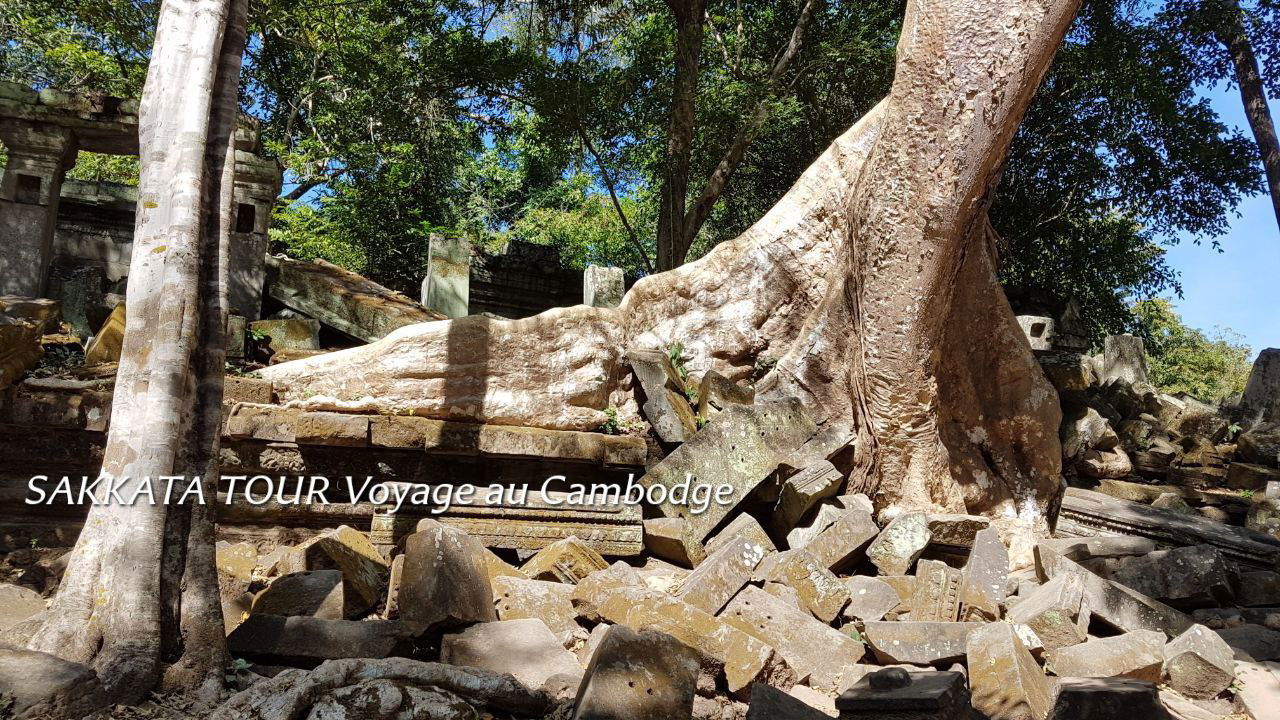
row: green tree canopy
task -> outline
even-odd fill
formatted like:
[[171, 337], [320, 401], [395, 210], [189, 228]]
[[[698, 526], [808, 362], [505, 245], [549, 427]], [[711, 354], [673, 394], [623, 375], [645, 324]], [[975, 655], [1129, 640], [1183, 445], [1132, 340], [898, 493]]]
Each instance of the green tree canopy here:
[[1227, 329], [1208, 334], [1184, 324], [1167, 299], [1159, 298], [1139, 302], [1133, 308], [1147, 353], [1150, 381], [1160, 389], [1169, 393], [1183, 392], [1205, 402], [1218, 402], [1243, 391], [1252, 367], [1250, 348], [1242, 343], [1239, 336]]

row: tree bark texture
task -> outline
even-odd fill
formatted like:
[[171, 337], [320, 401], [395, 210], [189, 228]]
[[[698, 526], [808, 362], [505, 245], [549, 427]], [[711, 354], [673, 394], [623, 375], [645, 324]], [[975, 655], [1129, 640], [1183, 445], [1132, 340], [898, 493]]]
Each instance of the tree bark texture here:
[[[225, 284], [240, 58], [244, 48], [246, 0], [164, 0], [140, 110], [140, 164], [139, 207], [130, 272], [129, 317], [115, 389], [111, 423], [102, 471], [105, 481], [128, 479], [121, 494], [126, 499], [145, 477], [163, 487], [162, 476], [213, 477], [221, 405], [226, 304]], [[136, 702], [155, 686], [165, 669], [172, 685], [199, 689], [210, 701], [219, 696], [226, 657], [213, 560], [212, 524], [206, 511], [193, 504], [165, 505], [160, 491], [156, 502], [127, 505], [114, 501], [93, 507], [74, 550], [58, 594], [29, 647], [90, 665], [100, 676], [112, 702]]]
[[1241, 95], [1246, 116], [1259, 149], [1278, 226], [1280, 226], [1280, 144], [1273, 119], [1270, 112], [1264, 86], [1258, 64], [1242, 18], [1242, 12], [1236, 0], [1224, 0], [1223, 24], [1217, 31], [1217, 38], [1227, 49], [1233, 63], [1235, 78]]
[[476, 317], [405, 327], [373, 345], [266, 368], [281, 396], [305, 407], [398, 413], [566, 429], [595, 429], [612, 403], [625, 418], [636, 410], [620, 355], [626, 347], [662, 348], [681, 342], [694, 372], [713, 369], [739, 380], [773, 367], [758, 386], [763, 395], [800, 396], [821, 422], [849, 424], [858, 433], [865, 461], [849, 484], [872, 495], [880, 511], [891, 515], [907, 508], [984, 513], [997, 519], [1018, 560], [1024, 563], [1061, 489], [1058, 404], [995, 278], [994, 235], [986, 221], [986, 208], [1013, 135], [1074, 14], [1077, 0], [914, 0], [908, 4], [892, 94], [828, 148], [769, 213], [739, 238], [719, 246], [699, 261], [637, 281], [618, 309], [561, 308], [515, 322]]
[[695, 105], [705, 18], [706, 0], [666, 0], [675, 18], [676, 30], [673, 90], [660, 198], [657, 244], [657, 269], [661, 272], [681, 265], [683, 258], [677, 258], [679, 244], [684, 236], [685, 219], [695, 115]]

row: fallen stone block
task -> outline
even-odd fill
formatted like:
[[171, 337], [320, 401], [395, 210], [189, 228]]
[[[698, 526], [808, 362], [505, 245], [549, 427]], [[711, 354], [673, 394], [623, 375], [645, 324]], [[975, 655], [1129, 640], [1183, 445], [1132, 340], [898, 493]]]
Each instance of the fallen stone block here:
[[43, 354], [40, 330], [34, 324], [0, 315], [0, 389], [10, 386], [36, 365]]
[[61, 659], [53, 655], [0, 644], [0, 706], [8, 717], [40, 719], [47, 718], [81, 718], [86, 717], [107, 706], [108, 698], [96, 673], [87, 666]]
[[961, 572], [959, 593], [961, 620], [998, 620], [1001, 615], [1001, 608], [1005, 602], [1009, 568], [1009, 557], [1008, 552], [995, 529], [988, 528], [978, 532], [974, 537], [969, 558]]
[[253, 321], [248, 324], [250, 333], [259, 333], [266, 336], [268, 347], [274, 352], [298, 350], [309, 351], [320, 350], [319, 339], [320, 323], [315, 319], [298, 317], [297, 318], [275, 319]]
[[1215, 631], [1235, 652], [1237, 659], [1243, 659], [1264, 662], [1280, 660], [1280, 633], [1262, 626], [1245, 624]]
[[228, 651], [234, 656], [287, 662], [296, 661], [314, 661], [344, 658], [382, 658], [408, 650], [411, 639], [417, 633], [417, 627], [409, 623], [389, 620], [360, 621], [323, 619], [304, 616], [285, 617], [268, 615], [250, 615], [227, 636]]
[[672, 720], [691, 717], [701, 662], [698, 652], [667, 633], [653, 631], [634, 631], [622, 625], [615, 625], [606, 632], [590, 662], [576, 698], [572, 720]]
[[1095, 559], [1145, 555], [1157, 549], [1154, 541], [1144, 537], [1118, 536], [1105, 537], [1051, 538], [1042, 540], [1038, 543], [1058, 554], [1077, 562], [1082, 562]]
[[594, 550], [575, 536], [558, 541], [540, 550], [519, 569], [532, 579], [551, 580], [572, 584], [578, 582], [592, 573], [608, 567], [608, 563]]
[[866, 549], [879, 532], [870, 513], [858, 506], [844, 511], [832, 524], [818, 533], [816, 537], [803, 548], [807, 552], [822, 566], [833, 571], [839, 571], [849, 568], [864, 557]]
[[1083, 586], [1084, 602], [1091, 613], [1116, 629], [1125, 632], [1141, 630], [1157, 630], [1169, 636], [1180, 634], [1193, 624], [1190, 617], [1170, 607], [1116, 583], [1097, 576], [1080, 565], [1056, 553], [1043, 543], [1036, 546], [1036, 558], [1038, 571], [1051, 578], [1061, 573], [1079, 573]]
[[822, 501], [814, 511], [799, 524], [790, 530], [786, 535], [786, 544], [788, 549], [803, 549], [810, 543], [824, 530], [834, 523], [846, 510], [836, 499]]
[[626, 351], [625, 356], [645, 396], [642, 410], [658, 437], [667, 443], [683, 443], [699, 431], [692, 407], [684, 395], [683, 381], [677, 373], [668, 354], [662, 351], [632, 348]]
[[859, 664], [866, 651], [862, 643], [845, 634], [815, 620], [806, 613], [754, 586], [748, 586], [732, 600], [719, 617], [728, 624], [753, 636], [776, 649], [801, 680], [808, 677], [810, 686], [823, 691], [833, 692], [838, 686], [846, 666]]
[[1134, 591], [1167, 603], [1188, 607], [1220, 606], [1231, 603], [1235, 596], [1233, 572], [1219, 551], [1211, 545], [1196, 545], [1152, 552], [1140, 557], [1113, 558], [1102, 562], [1100, 574]]
[[782, 583], [791, 587], [797, 591], [801, 605], [823, 622], [830, 623], [837, 617], [849, 599], [848, 591], [838, 578], [815, 560], [806, 550], [791, 550], [766, 556], [754, 573], [758, 580]]
[[91, 365], [113, 362], [119, 362], [122, 349], [127, 319], [126, 314], [126, 303], [120, 303], [113, 309], [108, 317], [89, 342], [85, 349], [85, 365]]
[[913, 622], [953, 622], [959, 619], [959, 592], [960, 572], [942, 562], [934, 560], [921, 560], [917, 563], [915, 590], [911, 603], [911, 617]]
[[1269, 571], [1242, 572], [1239, 577], [1240, 580], [1235, 602], [1242, 607], [1255, 607], [1280, 606], [1280, 573]]
[[780, 534], [785, 534], [797, 525], [809, 510], [821, 501], [835, 496], [843, 486], [844, 475], [828, 460], [823, 459], [814, 462], [783, 481], [772, 516], [775, 530]]
[[766, 592], [796, 608], [803, 611], [807, 611], [802, 604], [798, 592], [793, 588], [784, 584], [772, 581], [763, 583], [762, 589]]
[[706, 557], [706, 552], [699, 538], [695, 536], [689, 523], [682, 518], [654, 518], [643, 522], [645, 548], [653, 555], [683, 567], [694, 568]]
[[847, 620], [876, 621], [881, 620], [888, 613], [896, 609], [900, 604], [899, 596], [892, 586], [880, 579], [864, 576], [852, 576], [843, 581], [849, 593], [850, 599], [849, 603], [842, 612], [842, 616]]
[[710, 555], [728, 543], [739, 538], [762, 546], [769, 552], [775, 552], [777, 548], [767, 533], [756, 519], [752, 515], [745, 513], [740, 513], [729, 522], [720, 532], [706, 540], [704, 546], [706, 553]]
[[990, 520], [983, 516], [960, 514], [928, 514], [928, 526], [932, 536], [930, 543], [938, 545], [943, 545], [960, 548], [967, 548], [972, 547], [977, 534], [990, 527]]
[[1193, 626], [1166, 645], [1164, 650], [1165, 658], [1163, 677], [1166, 684], [1190, 698], [1208, 699], [1216, 696], [1227, 688], [1234, 679], [1234, 662], [1233, 651], [1224, 640], [1208, 628], [1198, 624]]
[[10, 584], [0, 584], [0, 633], [5, 630], [45, 610], [46, 606], [44, 598], [38, 593], [28, 588]]
[[682, 582], [676, 597], [710, 614], [717, 614], [741, 588], [751, 580], [753, 572], [765, 556], [765, 548], [748, 541], [735, 541], [724, 546], [708, 557], [690, 574]]
[[1035, 632], [1047, 650], [1055, 650], [1084, 642], [1087, 638], [1090, 611], [1084, 601], [1084, 579], [1077, 574], [1065, 573], [1056, 576], [1017, 603], [1009, 612], [1009, 622], [1027, 625]]
[[397, 599], [400, 617], [428, 628], [446, 627], [475, 622], [488, 622], [498, 620], [482, 546], [479, 541], [463, 532], [425, 518], [418, 526], [419, 530], [406, 538], [404, 568]]
[[893, 519], [869, 546], [866, 552], [868, 558], [877, 568], [881, 575], [906, 575], [932, 539], [932, 534], [929, 529], [927, 515], [922, 512], [907, 512]]
[[855, 685], [842, 693], [835, 701], [841, 719], [856, 720], [923, 720], [927, 718], [941, 720], [968, 720], [972, 717], [971, 700], [963, 673], [947, 671], [933, 672], [909, 672], [899, 668], [888, 668], [866, 675]]
[[746, 720], [826, 720], [829, 716], [790, 694], [763, 684], [755, 684], [752, 689]]
[[1162, 705], [1155, 684], [1126, 678], [1088, 678], [1066, 677], [1059, 680], [1053, 707], [1049, 716], [1051, 720], [1171, 720], [1169, 714]]
[[536, 619], [543, 622], [563, 645], [571, 643], [581, 629], [577, 622], [577, 612], [574, 608], [572, 598], [575, 586], [554, 582], [525, 579], [504, 575], [492, 581], [496, 612], [500, 620]]
[[1112, 637], [1091, 639], [1087, 642], [1046, 652], [1047, 663], [1054, 673], [1061, 677], [1125, 677], [1158, 684], [1164, 659], [1165, 635], [1156, 631], [1139, 630]]
[[1270, 424], [1257, 426], [1241, 434], [1237, 440], [1236, 459], [1243, 462], [1275, 468], [1280, 466], [1280, 420], [1273, 420]]
[[698, 417], [708, 418], [732, 405], [749, 405], [754, 403], [755, 395], [754, 388], [735, 383], [714, 370], [708, 370], [699, 382], [698, 397]]
[[1042, 669], [1020, 639], [1011, 624], [997, 622], [985, 625], [969, 634], [966, 653], [973, 708], [992, 720], [1045, 720], [1051, 708], [1051, 686]]
[[318, 570], [306, 572], [291, 573], [276, 578], [254, 598], [250, 613], [283, 616], [308, 616], [326, 619], [340, 619], [344, 617], [343, 577], [339, 570]]
[[863, 639], [872, 648], [880, 664], [904, 664], [924, 666], [945, 666], [959, 661], [965, 657], [969, 633], [979, 627], [983, 627], [981, 623], [939, 622], [906, 622], [878, 621], [864, 623]]
[[458, 633], [445, 635], [441, 640], [440, 661], [445, 663], [478, 668], [501, 674], [510, 674], [531, 690], [541, 688], [550, 677], [560, 674], [581, 676], [582, 670], [575, 657], [541, 620], [529, 618], [498, 621], [473, 625]]
[[288, 563], [291, 572], [331, 568], [335, 567], [342, 572], [344, 583], [344, 599], [348, 617], [374, 606], [381, 597], [389, 571], [389, 565], [365, 534], [353, 528], [343, 525], [313, 538], [297, 547]]
[[1236, 704], [1254, 720], [1271, 720], [1275, 718], [1276, 708], [1280, 706], [1280, 664], [1272, 662], [1260, 662], [1236, 661], [1235, 672], [1240, 685], [1236, 695]]
[[1226, 486], [1231, 489], [1257, 491], [1264, 491], [1270, 482], [1280, 482], [1280, 469], [1263, 465], [1241, 462], [1234, 462], [1229, 465], [1226, 481]]
[[659, 504], [658, 509], [666, 517], [683, 517], [690, 522], [696, 536], [705, 539], [736, 506], [775, 470], [786, 456], [815, 434], [816, 426], [798, 400], [749, 405], [735, 405], [723, 411], [692, 438], [651, 468], [640, 480], [647, 487], [664, 486], [668, 491], [692, 477], [694, 483], [732, 487], [724, 503], [712, 503], [703, 513], [693, 513], [690, 505], [667, 502]]
[[1191, 515], [1197, 511], [1187, 503], [1180, 495], [1173, 493], [1164, 493], [1157, 497], [1151, 504], [1152, 507], [1185, 515]]
[[646, 582], [636, 570], [622, 561], [618, 561], [607, 568], [593, 573], [573, 586], [571, 601], [578, 615], [592, 622], [600, 622], [604, 620], [599, 611], [600, 607], [614, 594], [629, 589], [648, 589]]

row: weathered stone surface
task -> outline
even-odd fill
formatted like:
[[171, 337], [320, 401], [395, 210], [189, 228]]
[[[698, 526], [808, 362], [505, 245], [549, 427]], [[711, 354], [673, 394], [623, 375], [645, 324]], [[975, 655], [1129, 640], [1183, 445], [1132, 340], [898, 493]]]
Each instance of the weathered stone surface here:
[[573, 720], [672, 720], [691, 717], [700, 664], [698, 653], [671, 635], [654, 631], [634, 631], [624, 626], [616, 625], [608, 629], [592, 658], [576, 698]]
[[337, 570], [317, 570], [308, 572], [290, 573], [277, 578], [254, 598], [251, 613], [258, 614], [288, 616], [303, 615], [326, 619], [341, 619], [344, 615], [343, 580], [342, 573]]
[[754, 543], [742, 540], [729, 543], [708, 557], [681, 583], [677, 598], [711, 614], [716, 614], [751, 578], [753, 572], [765, 556], [767, 550]]
[[791, 550], [766, 556], [754, 573], [758, 579], [786, 584], [797, 591], [802, 606], [820, 620], [829, 623], [836, 618], [848, 600], [848, 591], [837, 577], [820, 564], [805, 550]]
[[879, 531], [869, 512], [860, 507], [854, 507], [843, 512], [831, 525], [824, 529], [810, 542], [802, 548], [811, 555], [822, 566], [835, 571], [840, 571], [848, 568], [862, 559], [868, 546], [877, 535]]
[[1197, 545], [1157, 551], [1138, 557], [1113, 558], [1103, 561], [1100, 574], [1137, 592], [1167, 603], [1175, 603], [1181, 606], [1219, 606], [1230, 603], [1234, 597], [1232, 571], [1219, 551], [1211, 545]]
[[1131, 474], [1133, 470], [1132, 463], [1126, 452], [1121, 448], [1117, 447], [1109, 450], [1102, 450], [1094, 449], [1085, 451], [1077, 461], [1074, 467], [1084, 476], [1097, 479], [1109, 479], [1125, 477]]
[[1269, 482], [1280, 482], [1280, 468], [1243, 462], [1234, 462], [1229, 465], [1226, 483], [1227, 487], [1240, 490], [1264, 491]]
[[1086, 678], [1066, 677], [1059, 680], [1053, 708], [1049, 716], [1051, 720], [1170, 720], [1169, 714], [1161, 704], [1156, 687], [1151, 683], [1125, 678]]
[[1054, 577], [1017, 603], [1009, 612], [1009, 622], [1027, 625], [1035, 632], [1047, 650], [1055, 650], [1086, 641], [1090, 612], [1084, 601], [1084, 580], [1079, 574], [1063, 573]]
[[573, 653], [569, 652], [541, 620], [531, 618], [506, 620], [473, 625], [458, 633], [446, 634], [441, 641], [440, 660], [445, 663], [478, 668], [501, 674], [510, 674], [531, 690], [539, 688], [551, 677], [558, 674], [581, 675], [582, 671]]
[[0, 315], [0, 389], [7, 387], [16, 381], [37, 364], [43, 353], [40, 343], [41, 336], [39, 330], [34, 324]]
[[940, 561], [932, 560], [921, 560], [917, 563], [915, 588], [911, 602], [911, 617], [913, 622], [953, 622], [958, 620], [959, 610], [959, 594], [960, 572]]
[[0, 585], [0, 633], [9, 628], [46, 609], [45, 601], [40, 594], [28, 588], [5, 583]]
[[873, 650], [880, 664], [949, 665], [965, 657], [969, 633], [983, 624], [978, 623], [918, 622], [897, 622], [880, 621], [865, 623], [863, 635], [865, 641]]
[[1237, 659], [1250, 659], [1261, 662], [1280, 660], [1280, 633], [1263, 626], [1244, 624], [1215, 631], [1237, 654]]
[[975, 536], [981, 531], [990, 527], [990, 520], [984, 516], [960, 514], [928, 514], [928, 526], [932, 535], [930, 543], [934, 544], [965, 548], [972, 547]]
[[1261, 351], [1255, 361], [1245, 388], [1240, 404], [1246, 420], [1253, 424], [1268, 422], [1280, 422], [1280, 349], [1268, 348]]
[[1107, 420], [1096, 409], [1086, 406], [1070, 416], [1064, 417], [1063, 424], [1060, 430], [1064, 458], [1079, 459], [1089, 450], [1112, 450], [1120, 443], [1120, 438]]
[[838, 686], [847, 666], [856, 665], [863, 659], [865, 648], [860, 642], [845, 634], [815, 620], [806, 613], [758, 588], [749, 585], [736, 596], [718, 617], [732, 626], [755, 637], [776, 649], [802, 680], [808, 676], [810, 687], [833, 693]]
[[682, 443], [699, 431], [694, 413], [684, 394], [684, 382], [677, 373], [668, 354], [662, 351], [633, 348], [628, 350], [625, 357], [643, 390], [645, 399], [641, 409], [660, 439], [669, 443]]
[[824, 459], [815, 461], [788, 478], [783, 482], [772, 517], [775, 530], [780, 534], [785, 534], [797, 525], [809, 510], [822, 500], [835, 496], [843, 486], [844, 476], [829, 460]]
[[718, 415], [694, 437], [655, 465], [641, 480], [646, 486], [663, 485], [669, 490], [692, 477], [694, 483], [732, 486], [726, 504], [712, 503], [705, 512], [694, 514], [689, 505], [664, 502], [658, 508], [666, 517], [683, 517], [688, 520], [698, 536], [705, 539], [727, 515], [778, 466], [788, 453], [801, 445], [815, 433], [816, 427], [797, 400], [733, 406]]
[[267, 279], [265, 289], [269, 295], [289, 308], [316, 319], [345, 334], [365, 342], [372, 342], [403, 326], [443, 319], [444, 315], [430, 311], [401, 294], [384, 287], [358, 274], [323, 260], [307, 262], [279, 255], [266, 257]]
[[1236, 676], [1239, 680], [1240, 688], [1236, 696], [1237, 703], [1248, 715], [1256, 720], [1264, 718], [1270, 720], [1275, 717], [1275, 709], [1280, 706], [1280, 664], [1272, 662], [1260, 662], [1236, 661]]
[[474, 622], [487, 622], [497, 620], [483, 547], [478, 541], [465, 533], [429, 519], [419, 522], [418, 531], [406, 538], [404, 568], [397, 600], [401, 619], [430, 627], [444, 627]]
[[497, 614], [501, 620], [539, 619], [546, 625], [561, 643], [566, 645], [572, 641], [580, 629], [576, 621], [577, 613], [573, 606], [572, 599], [575, 586], [556, 582], [533, 580], [509, 576], [502, 576], [491, 579]]
[[989, 528], [976, 533], [969, 558], [961, 572], [959, 592], [961, 619], [976, 620], [994, 620], [999, 619], [1006, 592], [1009, 569], [1009, 559], [1008, 552], [995, 529]]
[[769, 581], [763, 583], [762, 588], [764, 591], [802, 611], [807, 611], [804, 607], [796, 590], [788, 585], [781, 583]]
[[119, 361], [123, 343], [126, 323], [126, 304], [122, 302], [115, 307], [103, 324], [87, 345], [85, 351], [85, 365], [91, 365]]
[[540, 550], [519, 569], [532, 579], [551, 580], [566, 583], [576, 583], [594, 572], [607, 568], [608, 564], [599, 554], [575, 536], [558, 541]]
[[1048, 715], [1052, 701], [1050, 684], [1043, 671], [1019, 638], [1012, 626], [1006, 623], [989, 623], [972, 632], [969, 636], [966, 653], [973, 707], [993, 720], [1044, 720]]
[[0, 295], [0, 315], [16, 320], [28, 322], [36, 326], [39, 334], [56, 334], [62, 317], [61, 307], [58, 301], [46, 298], [25, 297], [14, 295]]
[[886, 686], [877, 686], [875, 677], [886, 671], [882, 670], [866, 675], [837, 698], [836, 705], [841, 717], [856, 720], [923, 720], [927, 718], [941, 720], [967, 720], [972, 716], [970, 696], [963, 673], [947, 671], [935, 672], [908, 672], [909, 683], [901, 685], [896, 683]]
[[1244, 607], [1280, 606], [1280, 573], [1269, 571], [1241, 572], [1236, 602]]
[[270, 349], [274, 352], [298, 350], [320, 350], [319, 341], [320, 324], [317, 320], [306, 318], [287, 318], [285, 319], [259, 320], [249, 323], [249, 332], [265, 335]]
[[1163, 493], [1150, 503], [1152, 507], [1185, 515], [1193, 515], [1196, 511], [1180, 495], [1173, 493]]
[[1153, 683], [1159, 683], [1164, 657], [1165, 634], [1154, 631], [1139, 630], [1112, 637], [1092, 639], [1084, 643], [1048, 651], [1045, 656], [1054, 673], [1061, 677], [1126, 677]]
[[726, 544], [739, 538], [757, 544], [771, 552], [777, 549], [768, 534], [754, 517], [747, 513], [740, 513], [735, 517], [719, 532], [705, 541], [705, 550], [708, 555], [715, 552]]
[[87, 666], [64, 660], [55, 656], [12, 646], [0, 644], [0, 698], [8, 698], [10, 704], [3, 708], [11, 717], [36, 720], [72, 720], [85, 717], [105, 706], [109, 700], [95, 672]]
[[703, 376], [699, 384], [698, 395], [698, 417], [708, 418], [732, 405], [749, 405], [754, 403], [755, 395], [754, 387], [738, 385], [715, 370], [708, 370]]
[[389, 571], [388, 563], [364, 534], [353, 528], [344, 525], [308, 540], [296, 549], [294, 556], [301, 560], [290, 567], [290, 571], [316, 570], [335, 567], [342, 572], [344, 583], [344, 597], [348, 615], [370, 608], [380, 599]]
[[1077, 573], [1083, 585], [1084, 602], [1091, 613], [1118, 630], [1128, 632], [1143, 630], [1157, 630], [1171, 636], [1179, 634], [1192, 625], [1190, 617], [1166, 605], [1123, 586], [1095, 575], [1073, 561], [1059, 555], [1043, 544], [1036, 547], [1037, 566], [1046, 577], [1052, 578], [1063, 573]]
[[652, 629], [667, 633], [722, 664], [729, 692], [736, 693], [761, 680], [776, 684], [795, 681], [794, 673], [776, 654], [771, 646], [720, 619], [659, 591], [639, 588], [628, 588], [611, 593], [599, 608], [599, 615], [610, 622], [626, 626], [634, 630]]
[[644, 521], [645, 549], [655, 556], [686, 568], [692, 568], [698, 565], [707, 555], [700, 538], [694, 535], [692, 528], [684, 518], [655, 518]]
[[752, 688], [749, 706], [745, 720], [826, 720], [829, 716], [790, 694], [764, 684], [756, 684]]
[[1188, 697], [1204, 699], [1215, 697], [1229, 686], [1234, 679], [1234, 657], [1230, 646], [1209, 628], [1196, 624], [1166, 645], [1164, 649], [1165, 660], [1163, 670], [1163, 678], [1167, 684]]
[[908, 573], [915, 562], [931, 540], [932, 534], [928, 526], [928, 516], [922, 512], [907, 512], [893, 519], [869, 546], [866, 552], [868, 557], [882, 575], [904, 575]]
[[584, 272], [583, 281], [583, 304], [592, 307], [615, 308], [620, 304], [625, 292], [625, 280], [623, 268], [588, 264]]
[[843, 581], [849, 593], [850, 599], [849, 603], [842, 612], [843, 617], [848, 620], [877, 621], [882, 619], [885, 615], [899, 606], [901, 600], [893, 587], [879, 579], [866, 576], [852, 576]]
[[596, 623], [605, 619], [599, 614], [599, 608], [614, 594], [626, 589], [647, 589], [648, 587], [643, 577], [634, 568], [619, 560], [607, 568], [593, 573], [573, 587], [571, 600], [578, 615]]
[[1131, 384], [1148, 383], [1148, 377], [1145, 353], [1142, 338], [1130, 335], [1113, 335], [1105, 337], [1104, 346], [1104, 359], [1103, 382], [1119, 378]]
[[377, 620], [363, 621], [322, 619], [304, 616], [287, 617], [268, 615], [251, 615], [227, 636], [228, 652], [237, 657], [292, 659], [384, 658], [401, 648], [417, 632], [413, 624], [391, 620]]
[[1049, 351], [1053, 349], [1054, 330], [1056, 322], [1052, 317], [1028, 315], [1018, 315], [1017, 320], [1031, 346], [1032, 350], [1039, 351]]
[[1280, 421], [1275, 421], [1269, 424], [1253, 428], [1241, 434], [1237, 441], [1236, 459], [1255, 464], [1272, 467], [1280, 467]]
[[786, 546], [790, 549], [803, 549], [808, 545], [823, 531], [829, 527], [847, 511], [837, 500], [828, 500], [822, 502], [799, 524], [786, 534]]

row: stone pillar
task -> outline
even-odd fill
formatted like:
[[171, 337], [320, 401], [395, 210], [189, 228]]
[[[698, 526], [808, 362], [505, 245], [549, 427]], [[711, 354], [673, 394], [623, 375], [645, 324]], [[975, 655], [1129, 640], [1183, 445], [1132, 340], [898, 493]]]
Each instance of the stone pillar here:
[[41, 297], [44, 291], [52, 250], [61, 187], [66, 171], [74, 165], [77, 147], [73, 133], [67, 129], [18, 120], [9, 120], [0, 125], [0, 136], [9, 154], [0, 185], [0, 248], [0, 295]]
[[584, 304], [593, 307], [605, 307], [614, 308], [619, 306], [625, 292], [624, 274], [622, 268], [588, 265], [584, 274]]
[[1270, 348], [1262, 350], [1253, 366], [1241, 400], [1242, 420], [1250, 425], [1274, 422], [1280, 422], [1280, 349]]
[[1143, 339], [1128, 334], [1107, 336], [1104, 345], [1104, 365], [1103, 382], [1118, 378], [1124, 379], [1132, 385], [1148, 382], [1147, 367]]
[[242, 129], [237, 131], [236, 165], [231, 234], [228, 255], [228, 302], [231, 313], [239, 315], [251, 321], [259, 318], [266, 271], [265, 260], [269, 245], [268, 231], [273, 205], [281, 187], [281, 169], [277, 161], [259, 156], [241, 146], [252, 148], [256, 143], [256, 136]]
[[460, 238], [448, 238], [438, 235], [431, 235], [429, 242], [428, 272], [421, 284], [421, 303], [426, 307], [441, 313], [450, 318], [462, 317], [469, 314], [469, 289], [471, 249], [468, 240]]

